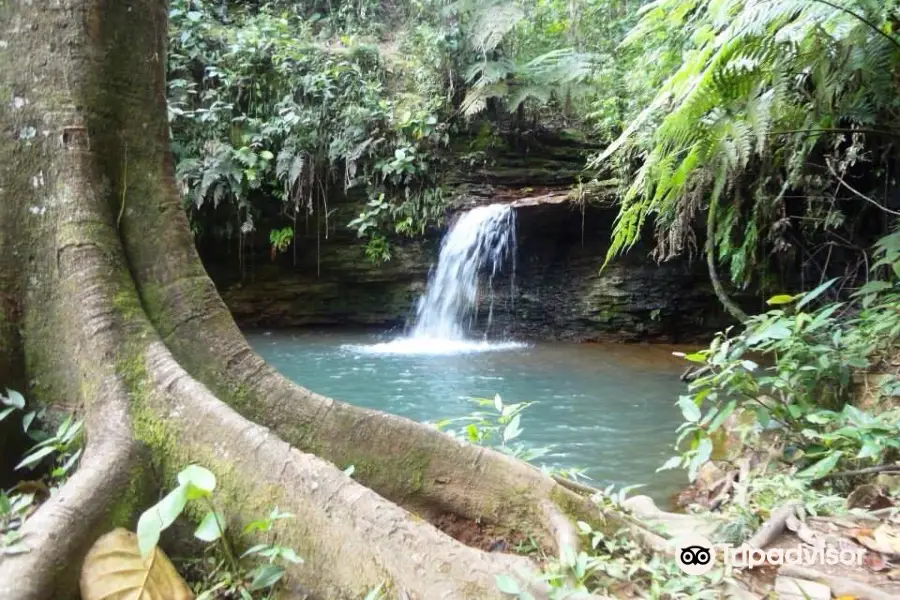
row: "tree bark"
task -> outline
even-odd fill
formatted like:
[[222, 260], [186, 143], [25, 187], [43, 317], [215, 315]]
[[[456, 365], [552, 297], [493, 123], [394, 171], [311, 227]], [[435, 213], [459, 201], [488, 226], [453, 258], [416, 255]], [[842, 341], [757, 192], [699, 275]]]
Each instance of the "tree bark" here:
[[[289, 570], [287, 581], [317, 598], [356, 598], [383, 582], [399, 598], [500, 598], [494, 577], [535, 567], [527, 559], [470, 548], [437, 530], [427, 520], [450, 514], [480, 523], [500, 537], [527, 532], [552, 551], [576, 542], [570, 518], [600, 519], [594, 505], [529, 466], [501, 454], [462, 443], [408, 419], [347, 405], [310, 392], [281, 377], [252, 351], [235, 325], [198, 259], [173, 179], [164, 96], [166, 5], [165, 0], [12, 0], [0, 5], [0, 309], [0, 375], [23, 379], [38, 402], [84, 415], [87, 447], [80, 466], [58, 495], [44, 504], [23, 528], [30, 553], [0, 558], [0, 597], [8, 600], [71, 597], [84, 554], [95, 539], [117, 525], [133, 527], [136, 514], [189, 463], [203, 464], [219, 477], [217, 498], [234, 530], [276, 505], [298, 517], [278, 524], [279, 543], [295, 546], [306, 562]], [[338, 469], [354, 464], [358, 483]], [[622, 524], [609, 514], [609, 527]]]

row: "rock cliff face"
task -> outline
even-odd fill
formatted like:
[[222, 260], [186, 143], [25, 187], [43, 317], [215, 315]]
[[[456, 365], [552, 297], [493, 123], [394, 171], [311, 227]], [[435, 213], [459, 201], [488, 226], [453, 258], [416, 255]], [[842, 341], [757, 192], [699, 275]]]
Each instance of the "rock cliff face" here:
[[[508, 335], [523, 339], [692, 341], [725, 323], [700, 260], [691, 265], [684, 261], [656, 265], [640, 247], [601, 270], [615, 210], [590, 206], [584, 211], [570, 202], [531, 204], [517, 208], [517, 269], [513, 286], [503, 277], [496, 282], [491, 336]], [[422, 241], [399, 240], [393, 243], [391, 261], [377, 266], [369, 262], [359, 241], [342, 227], [349, 219], [333, 218], [335, 225], [327, 240], [320, 238], [317, 260], [315, 235], [300, 236], [296, 267], [290, 254], [279, 256], [274, 263], [261, 253], [250, 257], [243, 281], [239, 281], [237, 265], [207, 254], [207, 265], [237, 321], [243, 326], [274, 328], [335, 325], [401, 330], [414, 313], [415, 301], [424, 290], [430, 267], [438, 258], [439, 232]], [[487, 296], [474, 328], [481, 331], [487, 326]]]
[[[576, 180], [591, 148], [582, 141], [559, 133], [550, 135], [540, 134], [502, 138], [488, 150], [475, 152], [481, 158], [447, 178], [458, 194], [451, 211], [462, 211], [483, 203], [509, 202], [517, 207], [518, 255], [515, 285], [497, 281], [491, 335], [510, 335], [523, 339], [692, 341], [727, 323], [711, 288], [702, 261], [655, 264], [640, 247], [601, 270], [616, 210], [601, 202], [590, 202], [585, 210], [567, 199], [567, 191]], [[243, 326], [272, 328], [339, 326], [402, 329], [414, 313], [416, 301], [424, 289], [431, 264], [437, 260], [441, 231], [431, 231], [424, 240], [391, 239], [391, 261], [376, 266], [367, 260], [362, 244], [345, 225], [357, 215], [360, 208], [346, 201], [333, 203], [327, 229], [322, 222], [316, 227], [314, 216], [300, 225], [293, 249], [273, 259], [268, 255], [267, 230], [259, 223], [260, 237], [244, 253], [243, 278], [233, 248], [227, 256], [221, 243], [200, 249], [206, 265], [238, 322]], [[474, 328], [485, 329], [488, 303], [484, 297], [484, 308]], [[459, 152], [473, 149], [461, 138]]]

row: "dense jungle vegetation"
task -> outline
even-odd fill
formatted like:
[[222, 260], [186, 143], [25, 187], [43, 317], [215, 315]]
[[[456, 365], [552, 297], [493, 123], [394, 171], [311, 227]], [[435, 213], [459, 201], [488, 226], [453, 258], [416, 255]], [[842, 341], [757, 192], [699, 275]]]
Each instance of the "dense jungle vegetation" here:
[[[900, 353], [900, 185], [900, 0], [310, 0], [128, 0], [62, 0], [56, 3], [0, 3], [1, 50], [2, 124], [0, 214], [0, 376], [13, 375], [0, 398], [5, 490], [0, 493], [0, 595], [15, 600], [69, 597], [80, 564], [82, 598], [272, 598], [277, 597], [452, 598], [767, 598], [797, 587], [795, 598], [895, 598], [900, 579]], [[195, 245], [220, 244], [242, 264], [252, 240], [264, 239], [272, 258], [298, 252], [297, 231], [352, 230], [373, 264], [387, 263], [398, 240], [441, 230], [460, 193], [460, 174], [548, 139], [571, 141], [583, 155], [583, 167], [565, 186], [574, 207], [607, 203], [614, 188], [616, 222], [598, 269], [645, 242], [660, 263], [684, 256], [704, 261], [716, 294], [735, 324], [684, 358], [695, 367], [675, 401], [683, 417], [674, 454], [660, 469], [684, 469], [690, 483], [677, 516], [627, 497], [629, 490], [596, 489], [572, 471], [533, 468], [542, 450], [519, 443], [528, 422], [527, 402], [496, 396], [468, 418], [422, 424], [310, 394], [266, 365], [244, 340], [198, 258]], [[713, 569], [702, 575], [685, 575], [673, 559], [669, 525], [703, 533], [715, 542], [767, 547], [779, 537], [866, 548], [866, 562], [855, 571]], [[504, 544], [499, 550], [438, 532], [441, 518], [485, 529]], [[169, 561], [159, 547], [167, 534], [185, 554]], [[755, 296], [767, 309], [752, 315], [736, 296]], [[342, 205], [353, 205], [356, 219], [336, 219]]]
[[[178, 176], [198, 234], [233, 239], [251, 233], [261, 215], [281, 215], [280, 224], [268, 232], [274, 252], [288, 249], [298, 221], [314, 220], [326, 229], [332, 203], [348, 196], [366, 205], [358, 219], [334, 226], [355, 228], [368, 244], [372, 258], [388, 258], [387, 235], [421, 235], [426, 228], [440, 225], [453, 192], [447, 185], [453, 170], [490, 161], [490, 150], [506, 136], [529, 136], [547, 128], [598, 142], [610, 142], [652, 93], [652, 87], [627, 77], [628, 68], [617, 45], [636, 18], [637, 2], [446, 3], [442, 2], [307, 4], [287, 2], [217, 4], [176, 0], [170, 13], [169, 108]], [[668, 49], [660, 57], [672, 61]]]
[[[657, 259], [705, 253], [714, 280], [721, 269], [725, 285], [767, 291], [808, 288], [830, 276], [841, 276], [850, 287], [867, 278], [866, 254], [888, 227], [898, 208], [892, 174], [897, 109], [892, 61], [896, 58], [895, 3], [759, 2], [448, 2], [302, 4], [289, 2], [221, 3], [177, 0], [170, 11], [169, 110], [178, 175], [197, 235], [229, 239], [239, 254], [244, 235], [267, 236], [273, 253], [288, 250], [299, 222], [329, 231], [330, 205], [348, 198], [363, 206], [358, 219], [330, 225], [357, 229], [373, 261], [390, 259], [390, 237], [419, 234], [441, 223], [454, 196], [454, 173], [473, 165], [491, 163], [491, 148], [545, 132], [574, 137], [598, 149], [587, 161], [573, 193], [590, 203], [597, 181], [619, 181], [621, 206], [609, 257], [628, 250], [648, 230], [655, 230]], [[262, 216], [268, 217], [264, 231], [255, 232]], [[726, 305], [739, 317], [742, 311], [726, 299]]]

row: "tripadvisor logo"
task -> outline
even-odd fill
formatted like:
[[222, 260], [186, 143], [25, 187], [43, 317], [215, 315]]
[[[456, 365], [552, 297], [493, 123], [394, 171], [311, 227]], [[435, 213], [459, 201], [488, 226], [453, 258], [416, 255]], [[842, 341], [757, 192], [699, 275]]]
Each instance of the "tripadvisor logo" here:
[[704, 537], [697, 535], [686, 535], [675, 541], [676, 555], [676, 561], [680, 569], [684, 572], [691, 575], [704, 575], [714, 567], [716, 551], [712, 543]]
[[702, 575], [708, 573], [715, 566], [717, 554], [721, 555], [726, 569], [730, 571], [733, 567], [754, 567], [764, 565], [781, 565], [788, 564], [800, 566], [825, 565], [862, 566], [865, 550], [861, 548], [843, 549], [828, 547], [822, 542], [817, 545], [806, 545], [789, 548], [776, 548], [765, 550], [744, 545], [737, 547], [727, 544], [714, 545], [707, 539], [698, 535], [691, 534], [679, 538], [674, 542], [676, 563], [683, 572], [692, 575]]

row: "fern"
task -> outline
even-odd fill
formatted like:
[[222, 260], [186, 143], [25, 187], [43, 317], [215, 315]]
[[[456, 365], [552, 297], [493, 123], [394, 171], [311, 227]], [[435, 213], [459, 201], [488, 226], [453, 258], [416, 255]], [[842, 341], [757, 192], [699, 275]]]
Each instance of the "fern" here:
[[[724, 210], [713, 211], [716, 253], [722, 261], [730, 256], [729, 273], [733, 282], [745, 284], [749, 270], [760, 264], [760, 240], [773, 239], [776, 217], [782, 210], [785, 188], [802, 188], [812, 179], [807, 175], [806, 159], [825, 142], [808, 131], [859, 130], [876, 125], [883, 118], [893, 118], [896, 89], [892, 76], [900, 62], [900, 43], [889, 32], [897, 15], [897, 2], [800, 0], [658, 0], [644, 7], [641, 20], [626, 37], [623, 48], [677, 29], [688, 29], [691, 40], [682, 64], [669, 74], [654, 98], [613, 143], [591, 163], [596, 169], [615, 154], [643, 152], [645, 158], [622, 202], [607, 260], [631, 247], [638, 241], [644, 221], [652, 217], [657, 223], [657, 257], [668, 258], [692, 246], [694, 218], [702, 204], [725, 202], [741, 185], [752, 188]], [[748, 182], [743, 176], [753, 170], [777, 174], [776, 178], [760, 177]]]

